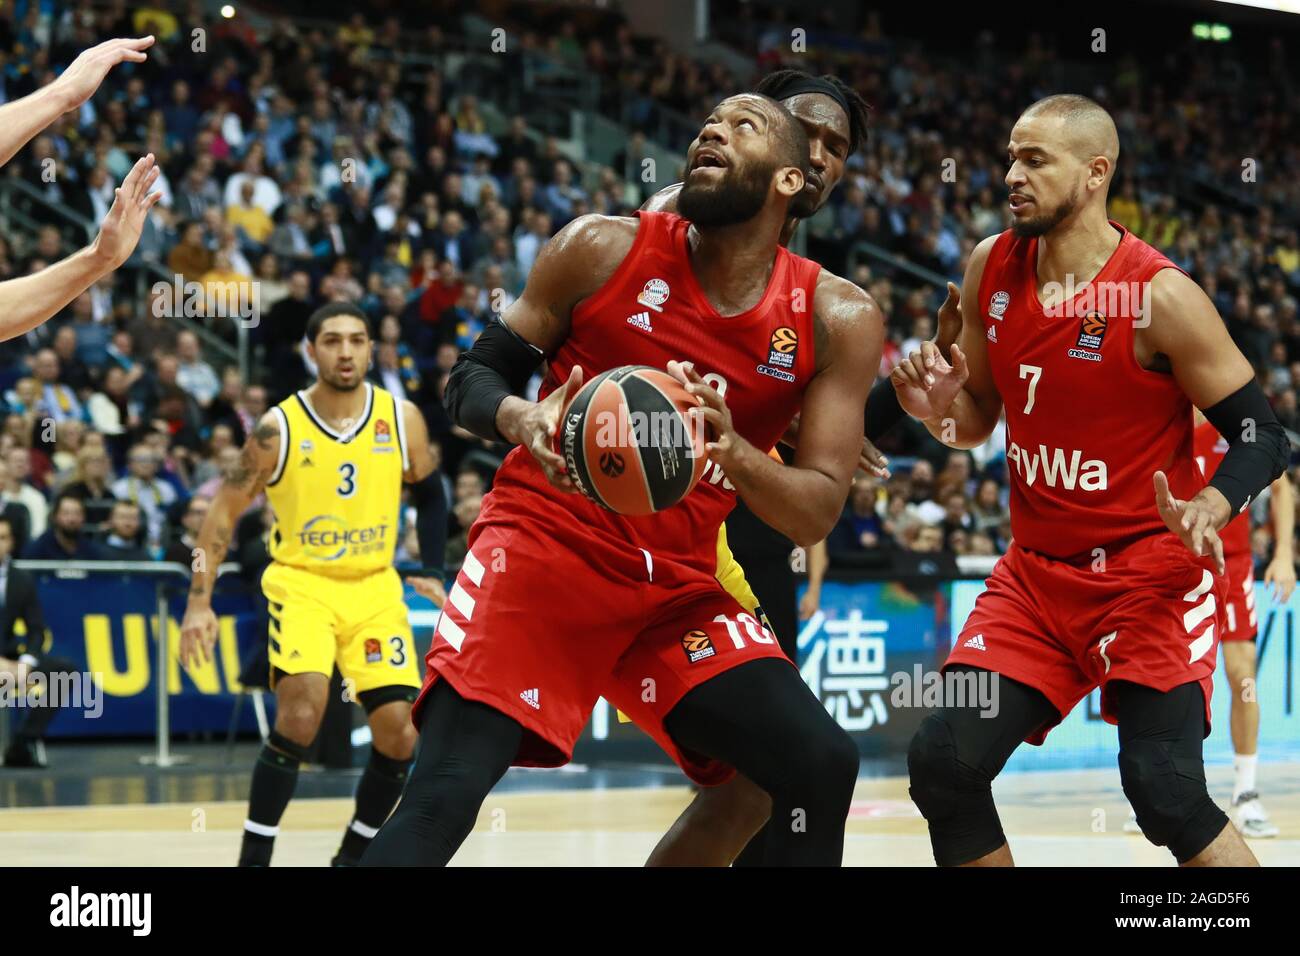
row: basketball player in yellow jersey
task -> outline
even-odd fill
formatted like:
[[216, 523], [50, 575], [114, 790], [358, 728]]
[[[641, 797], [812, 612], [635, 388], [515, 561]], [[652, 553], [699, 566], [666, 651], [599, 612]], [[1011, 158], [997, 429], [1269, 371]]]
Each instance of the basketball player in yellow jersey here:
[[[364, 381], [373, 350], [366, 315], [355, 305], [340, 302], [316, 310], [307, 324], [308, 354], [319, 368], [317, 382], [266, 412], [212, 502], [197, 541], [206, 571], [195, 571], [182, 627], [180, 655], [183, 665], [211, 655], [218, 625], [210, 603], [215, 570], [226, 554], [238, 517], [265, 488], [276, 519], [268, 542], [272, 561], [261, 580], [270, 611], [269, 654], [277, 706], [275, 726], [255, 765], [239, 865], [268, 866], [281, 817], [293, 793], [300, 764], [318, 733], [335, 664], [351, 694], [365, 709], [372, 734], [372, 755], [356, 791], [356, 811], [333, 865], [354, 865], [399, 799], [417, 738], [409, 715], [421, 681], [400, 579], [392, 565], [399, 528], [402, 481], [416, 484], [422, 527], [434, 467], [424, 418], [414, 405]], [[417, 590], [439, 600], [440, 583], [425, 578], [415, 581]], [[431, 492], [441, 498], [440, 484]]]

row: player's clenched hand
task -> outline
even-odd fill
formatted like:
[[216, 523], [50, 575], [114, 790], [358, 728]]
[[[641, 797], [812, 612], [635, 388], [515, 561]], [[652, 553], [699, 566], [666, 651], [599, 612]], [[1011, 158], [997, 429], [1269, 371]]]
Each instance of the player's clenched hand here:
[[130, 256], [140, 239], [146, 215], [161, 197], [161, 192], [149, 192], [161, 173], [152, 153], [138, 161], [115, 192], [115, 200], [104, 220], [92, 247], [94, 252], [110, 270], [120, 267]]
[[719, 392], [704, 381], [695, 369], [692, 362], [669, 361], [667, 371], [685, 386], [686, 391], [699, 401], [699, 407], [690, 411], [697, 421], [702, 421], [708, 426], [710, 438], [704, 445], [706, 455], [726, 471], [727, 460], [740, 448], [742, 440], [735, 430], [730, 410]]
[[1295, 589], [1296, 583], [1296, 576], [1293, 559], [1288, 555], [1275, 555], [1266, 568], [1264, 579], [1265, 585], [1271, 585], [1274, 599], [1280, 603], [1286, 603]]
[[61, 96], [63, 109], [67, 111], [81, 106], [95, 93], [109, 71], [122, 62], [140, 63], [148, 59], [144, 51], [155, 43], [153, 35], [140, 38], [122, 38], [109, 40], [87, 49], [77, 56], [52, 85]]
[[[887, 479], [892, 476], [889, 470], [887, 457], [877, 449], [871, 441], [864, 436], [860, 454], [858, 467], [867, 473], [883, 479]], [[792, 448], [798, 448], [798, 437], [800, 422], [800, 418], [797, 414], [791, 421], [781, 439], [782, 443]]]
[[180, 649], [180, 660], [182, 665], [187, 667], [200, 663], [200, 653], [203, 661], [211, 660], [213, 647], [218, 633], [218, 622], [215, 614], [210, 606], [202, 607], [187, 607], [181, 626]]
[[521, 414], [516, 431], [517, 440], [528, 449], [538, 462], [550, 483], [564, 492], [577, 492], [577, 487], [568, 476], [564, 458], [555, 451], [555, 437], [558, 433], [562, 413], [569, 401], [582, 388], [583, 376], [581, 367], [574, 365], [565, 384], [552, 391], [543, 401], [532, 404]]
[[1198, 557], [1213, 554], [1217, 574], [1223, 574], [1225, 569], [1222, 542], [1217, 531], [1228, 508], [1228, 504], [1221, 492], [1210, 486], [1205, 487], [1191, 500], [1176, 499], [1171, 493], [1166, 476], [1162, 470], [1154, 474], [1156, 504], [1160, 515], [1169, 529]]
[[965, 358], [958, 345], [951, 346], [952, 365], [945, 359], [934, 342], [923, 342], [920, 349], [901, 361], [891, 374], [900, 405], [911, 416], [923, 421], [935, 421], [946, 415], [958, 393], [966, 382], [969, 372]]

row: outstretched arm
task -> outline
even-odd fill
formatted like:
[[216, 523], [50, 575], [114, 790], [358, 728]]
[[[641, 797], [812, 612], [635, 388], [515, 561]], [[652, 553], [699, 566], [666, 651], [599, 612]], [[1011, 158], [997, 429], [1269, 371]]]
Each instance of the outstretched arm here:
[[144, 51], [154, 44], [153, 36], [134, 39], [113, 39], [83, 51], [54, 82], [24, 97], [0, 107], [0, 165], [5, 164], [37, 134], [64, 114], [82, 105], [94, 94], [109, 71], [122, 62], [143, 62], [148, 58]]
[[115, 270], [126, 261], [138, 242], [148, 212], [162, 194], [149, 192], [160, 174], [151, 153], [137, 162], [115, 193], [115, 201], [101, 226], [100, 233], [90, 245], [37, 273], [0, 282], [0, 342], [23, 334], [52, 317], [101, 278]]

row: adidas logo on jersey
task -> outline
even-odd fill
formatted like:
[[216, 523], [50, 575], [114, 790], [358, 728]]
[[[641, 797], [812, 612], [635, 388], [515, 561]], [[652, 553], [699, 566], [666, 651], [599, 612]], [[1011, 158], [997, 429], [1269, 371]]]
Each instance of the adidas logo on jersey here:
[[646, 332], [653, 332], [650, 316], [648, 312], [642, 312], [635, 315], [628, 317], [627, 322], [631, 325]]
[[520, 692], [519, 696], [523, 701], [535, 710], [540, 710], [539, 695], [538, 689], [534, 688]]
[[967, 640], [962, 646], [975, 649], [983, 651], [986, 649], [982, 633], [978, 633]]
[[988, 340], [995, 343], [998, 341], [997, 337], [996, 326], [989, 326], [987, 333]]

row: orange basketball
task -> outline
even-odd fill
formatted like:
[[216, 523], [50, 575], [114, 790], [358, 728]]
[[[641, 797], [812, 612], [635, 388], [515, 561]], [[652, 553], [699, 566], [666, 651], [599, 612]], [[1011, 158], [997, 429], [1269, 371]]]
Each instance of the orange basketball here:
[[694, 424], [687, 412], [699, 403], [667, 372], [647, 366], [624, 366], [604, 372], [588, 382], [566, 406], [557, 435], [557, 451], [565, 460], [569, 475], [583, 494], [607, 509], [629, 516], [649, 515], [678, 503], [696, 486], [706, 466], [704, 429]]

